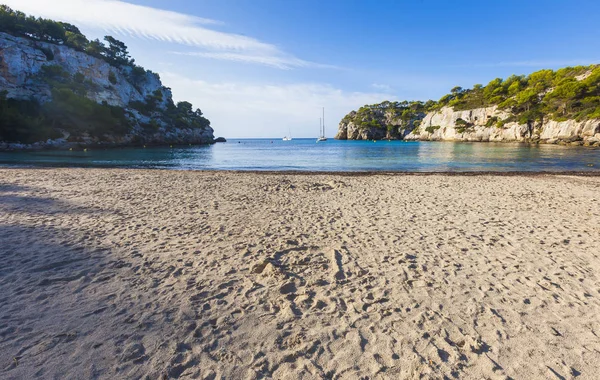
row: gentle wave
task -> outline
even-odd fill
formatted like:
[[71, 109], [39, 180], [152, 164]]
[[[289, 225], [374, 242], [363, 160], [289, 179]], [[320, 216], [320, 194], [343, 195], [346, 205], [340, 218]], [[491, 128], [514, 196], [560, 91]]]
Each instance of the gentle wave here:
[[489, 171], [507, 172], [522, 171], [527, 172], [552, 171], [600, 171], [600, 149], [594, 148], [548, 145], [537, 145], [502, 143], [372, 141], [342, 141], [330, 140], [318, 143], [313, 139], [295, 139], [289, 142], [278, 139], [236, 139], [210, 146], [193, 146], [166, 148], [139, 148], [75, 151], [0, 152], [0, 166], [101, 167], [157, 168], [180, 170], [245, 170], [268, 171], [385, 171], [420, 172], [466, 172]]

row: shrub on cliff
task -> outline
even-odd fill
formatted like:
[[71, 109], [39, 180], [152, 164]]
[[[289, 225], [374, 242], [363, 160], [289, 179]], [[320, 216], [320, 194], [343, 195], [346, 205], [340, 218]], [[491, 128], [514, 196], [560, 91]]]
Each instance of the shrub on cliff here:
[[42, 113], [40, 105], [36, 102], [11, 99], [6, 97], [6, 90], [0, 93], [0, 141], [11, 141], [25, 143], [31, 143], [42, 140], [60, 137], [60, 135], [48, 125]]
[[101, 137], [108, 134], [117, 135], [122, 135], [130, 131], [131, 127], [129, 120], [126, 118], [124, 109], [120, 107], [110, 106], [106, 104], [99, 104], [83, 96], [78, 95], [69, 89], [64, 88], [52, 90], [53, 101], [46, 103], [42, 106], [45, 122], [54, 127], [62, 129], [76, 136], [82, 135], [86, 133], [92, 136]]
[[73, 77], [59, 65], [45, 65], [39, 74], [40, 79], [48, 84], [52, 89], [68, 89], [81, 96], [85, 96], [90, 89], [92, 89], [94, 85], [86, 79], [84, 75], [80, 73], [76, 73]]
[[167, 115], [170, 119], [174, 127], [184, 129], [203, 129], [210, 126], [210, 121], [204, 117], [200, 109], [193, 110], [193, 107], [191, 103], [184, 101], [176, 104], [170, 103], [167, 110]]
[[110, 71], [108, 77], [109, 82], [114, 85], [118, 84], [117, 83], [117, 79], [115, 73], [112, 71]]
[[425, 131], [431, 134], [432, 134], [436, 131], [442, 127], [439, 126], [429, 126], [425, 128]]
[[403, 125], [407, 127], [424, 116], [427, 111], [433, 104], [433, 102], [408, 101], [396, 102], [385, 101], [381, 103], [372, 105], [367, 105], [362, 107], [357, 111], [346, 115], [342, 122], [348, 123], [352, 122], [360, 128], [372, 128], [387, 129], [391, 134], [396, 128], [390, 128], [391, 124], [385, 124], [389, 119], [398, 125]]
[[92, 136], [101, 137], [108, 134], [113, 135], [123, 135], [131, 130], [130, 121], [126, 118], [124, 109], [103, 104], [99, 104], [68, 89], [53, 89], [53, 101], [40, 105], [37, 101], [8, 99], [5, 92], [0, 92], [0, 141], [28, 143], [61, 137], [60, 129], [67, 131], [73, 136], [81, 136], [85, 134]]

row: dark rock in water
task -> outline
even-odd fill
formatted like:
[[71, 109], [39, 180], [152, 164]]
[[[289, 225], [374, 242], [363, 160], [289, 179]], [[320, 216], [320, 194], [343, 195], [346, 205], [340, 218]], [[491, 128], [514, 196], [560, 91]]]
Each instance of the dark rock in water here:
[[223, 143], [228, 141], [223, 137], [219, 137], [215, 139], [214, 142], [217, 143], [223, 142]]

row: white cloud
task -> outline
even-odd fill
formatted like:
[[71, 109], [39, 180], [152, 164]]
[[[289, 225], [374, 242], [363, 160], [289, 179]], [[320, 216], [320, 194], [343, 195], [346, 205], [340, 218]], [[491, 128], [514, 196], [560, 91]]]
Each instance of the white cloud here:
[[309, 83], [293, 84], [271, 84], [237, 83], [230, 82], [218, 83], [190, 79], [171, 72], [160, 72], [161, 78], [175, 89], [174, 94], [177, 99], [189, 101], [200, 107], [211, 122], [216, 135], [228, 137], [280, 137], [287, 134], [290, 128], [293, 137], [314, 137], [318, 135], [321, 107], [326, 107], [326, 118], [327, 136], [334, 136], [339, 122], [343, 116], [352, 110], [366, 104], [377, 103], [390, 98], [389, 94], [379, 93], [349, 92], [327, 85]]
[[101, 29], [117, 35], [124, 35], [205, 49], [198, 56], [216, 59], [222, 59], [248, 63], [260, 64], [283, 69], [289, 69], [295, 67], [330, 67], [302, 60], [282, 51], [274, 45], [249, 37], [215, 30], [210, 28], [220, 24], [218, 21], [191, 16], [185, 14], [114, 0], [61, 0], [57, 1], [39, 0], [1, 0], [2, 3], [28, 14], [69, 22], [84, 27]]
[[373, 88], [382, 91], [389, 92], [393, 91], [392, 87], [386, 84], [373, 83], [371, 86]]

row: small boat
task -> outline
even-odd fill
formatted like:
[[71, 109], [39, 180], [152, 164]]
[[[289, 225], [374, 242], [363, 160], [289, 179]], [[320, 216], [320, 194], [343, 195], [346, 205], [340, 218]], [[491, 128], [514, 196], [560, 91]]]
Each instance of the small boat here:
[[320, 118], [320, 133], [319, 131], [320, 136], [318, 138], [316, 142], [318, 143], [319, 142], [327, 141], [327, 137], [326, 139], [325, 134], [324, 113], [324, 106], [323, 109], [323, 116], [324, 117]]
[[289, 129], [289, 138], [288, 136], [284, 136], [282, 140], [285, 141], [291, 141], [292, 139], [291, 135], [291, 131]]

